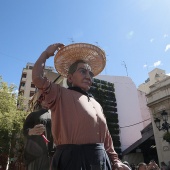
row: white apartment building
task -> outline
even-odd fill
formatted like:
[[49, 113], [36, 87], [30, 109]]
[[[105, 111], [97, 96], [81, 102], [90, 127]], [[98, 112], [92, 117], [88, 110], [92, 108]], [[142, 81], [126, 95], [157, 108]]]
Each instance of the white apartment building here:
[[[132, 81], [130, 77], [118, 76], [98, 75], [96, 78], [107, 81], [113, 83], [114, 83], [115, 88], [115, 92], [117, 104], [118, 116], [119, 117], [120, 135], [122, 148], [122, 152], [123, 151], [129, 147], [143, 136], [141, 136], [141, 131], [151, 122], [150, 118], [150, 114], [147, 106], [146, 105], [146, 98], [144, 93], [140, 91], [137, 90], [135, 85], [133, 81]], [[146, 121], [143, 120], [148, 120]]]

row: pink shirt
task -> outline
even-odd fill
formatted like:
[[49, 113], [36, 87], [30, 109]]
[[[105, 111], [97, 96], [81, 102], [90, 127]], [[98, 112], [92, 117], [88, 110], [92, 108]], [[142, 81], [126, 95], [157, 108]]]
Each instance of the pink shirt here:
[[100, 143], [104, 143], [105, 149], [113, 164], [119, 161], [118, 156], [114, 149], [112, 139], [108, 130], [105, 117], [101, 106], [96, 100], [91, 97], [89, 101], [87, 96], [80, 93], [76, 91], [67, 89], [57, 84], [52, 83], [45, 78], [41, 77], [43, 69], [42, 66], [45, 61], [44, 57], [42, 55], [36, 63], [33, 69], [33, 83], [42, 91], [43, 95], [43, 99], [42, 104], [46, 107], [51, 110], [52, 130], [54, 141], [56, 145], [65, 144], [85, 144]]

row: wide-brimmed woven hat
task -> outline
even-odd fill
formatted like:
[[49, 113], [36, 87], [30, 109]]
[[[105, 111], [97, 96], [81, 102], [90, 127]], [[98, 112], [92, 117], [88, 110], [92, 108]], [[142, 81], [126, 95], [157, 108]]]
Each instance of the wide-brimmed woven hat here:
[[54, 58], [54, 64], [56, 69], [58, 73], [65, 77], [67, 77], [69, 68], [72, 64], [78, 60], [82, 60], [86, 62], [91, 68], [94, 75], [95, 76], [99, 74], [104, 68], [106, 64], [106, 58], [104, 50], [103, 50], [96, 46], [91, 44], [85, 43], [74, 43], [76, 44], [71, 44], [64, 47], [60, 49], [57, 53]]

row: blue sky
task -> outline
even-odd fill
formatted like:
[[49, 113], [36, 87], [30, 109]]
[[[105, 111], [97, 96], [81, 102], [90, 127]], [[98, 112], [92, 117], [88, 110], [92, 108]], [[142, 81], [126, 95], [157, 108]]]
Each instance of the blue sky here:
[[[82, 42], [91, 43], [99, 46], [106, 51], [107, 59], [106, 67], [102, 74], [117, 76], [129, 76], [137, 86], [145, 81], [148, 77], [148, 72], [152, 71], [155, 68], [159, 68], [165, 70], [168, 75], [170, 72], [170, 24], [169, 20], [170, 16], [170, 0], [71, 0], [64, 0], [60, 1], [56, 0], [0, 0], [0, 74], [3, 78], [3, 80], [9, 84], [14, 83], [18, 88], [22, 70], [28, 62], [34, 63], [41, 53], [48, 45], [59, 42], [67, 45], [73, 42]], [[51, 57], [47, 62], [47, 66], [54, 66], [54, 61]], [[127, 73], [125, 67], [127, 67]]]

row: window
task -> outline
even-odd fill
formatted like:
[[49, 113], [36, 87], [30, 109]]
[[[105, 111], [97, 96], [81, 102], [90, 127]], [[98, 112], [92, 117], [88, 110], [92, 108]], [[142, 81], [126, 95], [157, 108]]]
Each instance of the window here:
[[32, 82], [31, 84], [31, 88], [35, 88], [35, 86]]
[[26, 78], [27, 74], [25, 73], [23, 73], [22, 76], [22, 78]]
[[23, 88], [25, 86], [25, 82], [21, 82], [20, 86], [21, 85]]
[[23, 95], [22, 96], [24, 95], [24, 91], [22, 89], [20, 92], [19, 90], [19, 95]]
[[29, 66], [29, 69], [32, 69], [33, 67], [34, 66]]
[[30, 97], [32, 97], [33, 96], [35, 92], [34, 91], [30, 91]]

